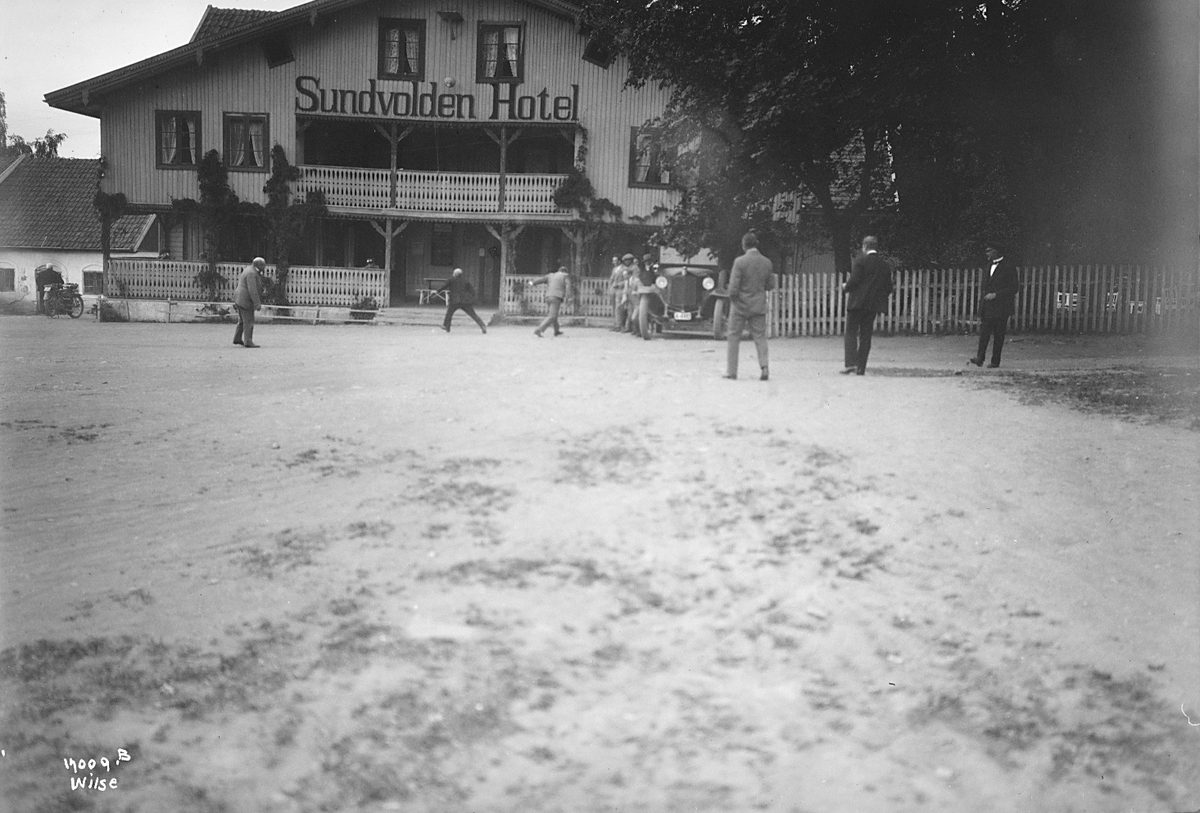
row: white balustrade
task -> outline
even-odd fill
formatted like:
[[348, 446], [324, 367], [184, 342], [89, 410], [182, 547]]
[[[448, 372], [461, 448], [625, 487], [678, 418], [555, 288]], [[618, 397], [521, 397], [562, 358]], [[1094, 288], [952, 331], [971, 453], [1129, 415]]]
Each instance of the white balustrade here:
[[[500, 175], [496, 173], [446, 172], [414, 170], [397, 170], [395, 209], [412, 212], [487, 214], [500, 213]], [[296, 185], [296, 192], [324, 191], [328, 206], [335, 207], [384, 210], [391, 209], [390, 170], [317, 166], [300, 166], [301, 176]], [[505, 213], [521, 214], [566, 215], [553, 203], [554, 192], [566, 176], [558, 174], [514, 174], [505, 176]]]

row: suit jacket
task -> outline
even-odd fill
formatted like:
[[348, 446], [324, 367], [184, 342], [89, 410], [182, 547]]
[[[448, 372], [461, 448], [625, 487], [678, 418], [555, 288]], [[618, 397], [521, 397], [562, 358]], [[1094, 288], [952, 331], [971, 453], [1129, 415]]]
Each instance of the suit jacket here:
[[[979, 315], [985, 319], [1000, 319], [1012, 316], [1015, 312], [1015, 298], [1019, 288], [1019, 277], [1016, 265], [1002, 257], [994, 272], [989, 274], [990, 266], [984, 270], [981, 288], [981, 298], [979, 304]], [[989, 300], [982, 298], [989, 293], [996, 293], [995, 299]]]
[[464, 274], [452, 276], [437, 290], [442, 291], [448, 291], [448, 305], [473, 305], [475, 301], [475, 292], [473, 286]]
[[259, 310], [262, 299], [262, 289], [260, 276], [256, 268], [252, 265], [244, 270], [239, 277], [234, 296], [234, 303], [239, 307], [252, 310]]
[[847, 295], [847, 310], [867, 310], [875, 312], [886, 311], [888, 298], [894, 289], [892, 267], [883, 257], [876, 252], [859, 255], [853, 260], [851, 276], [844, 286], [844, 290]]
[[731, 307], [746, 316], [762, 315], [766, 314], [766, 291], [775, 289], [772, 262], [760, 253], [757, 248], [751, 248], [734, 261], [728, 287], [728, 291]]
[[546, 298], [557, 298], [561, 300], [565, 300], [567, 296], [567, 289], [569, 273], [555, 271], [534, 279], [530, 284], [535, 285], [539, 285], [543, 284], [547, 285]]

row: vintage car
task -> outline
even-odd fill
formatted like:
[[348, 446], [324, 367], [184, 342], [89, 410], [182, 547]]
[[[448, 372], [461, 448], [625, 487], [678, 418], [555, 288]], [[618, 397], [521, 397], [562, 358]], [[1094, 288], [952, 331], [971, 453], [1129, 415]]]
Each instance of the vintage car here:
[[669, 334], [707, 334], [719, 339], [723, 338], [728, 306], [724, 277], [716, 266], [660, 263], [656, 267], [655, 284], [641, 298], [638, 316], [642, 335], [648, 337], [654, 333]]

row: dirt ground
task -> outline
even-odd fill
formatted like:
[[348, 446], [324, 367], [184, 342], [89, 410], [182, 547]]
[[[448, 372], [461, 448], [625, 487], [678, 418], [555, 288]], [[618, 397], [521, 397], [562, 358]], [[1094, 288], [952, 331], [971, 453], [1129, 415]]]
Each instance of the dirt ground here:
[[499, 811], [1191, 811], [1200, 809], [1200, 368], [1197, 353], [1143, 339], [1018, 337], [999, 371], [963, 369], [973, 338], [877, 338], [867, 377], [841, 377], [839, 339], [772, 340], [771, 381], [755, 381], [752, 346], [743, 345], [743, 380], [722, 380], [723, 346], [703, 339], [641, 341], [592, 328], [537, 340], [527, 327], [497, 326], [482, 336], [461, 319], [455, 330], [367, 325], [258, 327], [259, 351], [232, 347], [230, 325], [109, 324], [30, 317], [0, 318], [2, 539], [0, 546], [0, 797], [19, 813], [79, 810], [124, 812]]

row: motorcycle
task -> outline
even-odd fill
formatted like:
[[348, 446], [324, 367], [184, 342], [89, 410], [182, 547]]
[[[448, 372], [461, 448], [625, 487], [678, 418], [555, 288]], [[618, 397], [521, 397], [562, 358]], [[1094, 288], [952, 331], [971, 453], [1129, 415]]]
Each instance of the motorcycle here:
[[48, 287], [44, 297], [44, 306], [46, 315], [51, 318], [59, 313], [65, 313], [72, 318], [79, 318], [84, 312], [84, 303], [79, 291], [79, 285], [75, 283], [67, 283], [63, 285], [55, 284]]

